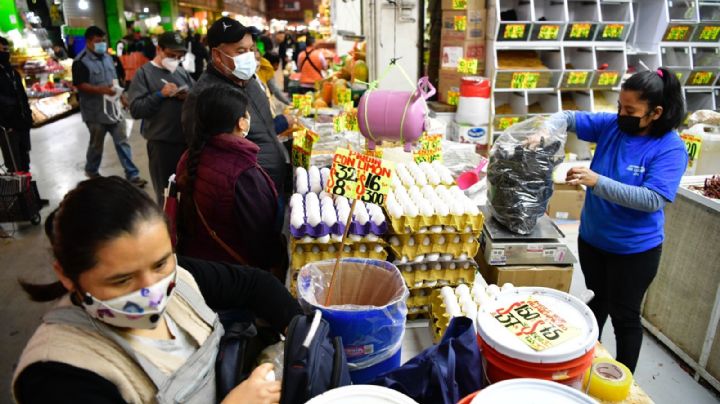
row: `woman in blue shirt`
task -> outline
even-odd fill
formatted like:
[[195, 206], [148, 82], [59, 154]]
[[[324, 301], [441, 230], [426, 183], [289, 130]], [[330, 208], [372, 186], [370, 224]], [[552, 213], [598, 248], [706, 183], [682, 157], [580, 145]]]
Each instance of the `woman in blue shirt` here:
[[571, 184], [581, 184], [587, 186], [587, 195], [581, 217], [579, 244], [580, 263], [588, 288], [594, 291], [595, 297], [589, 304], [597, 319], [601, 334], [604, 323], [608, 315], [612, 318], [617, 344], [617, 359], [634, 371], [638, 358], [642, 340], [640, 308], [644, 294], [657, 273], [664, 236], [664, 204], [673, 202], [680, 181], [687, 164], [687, 154], [683, 142], [675, 131], [686, 114], [679, 81], [671, 71], [661, 68], [656, 71], [637, 73], [623, 83], [618, 102], [618, 114], [562, 111], [551, 118], [567, 120], [568, 131], [576, 132], [579, 139], [598, 144], [590, 167], [577, 167], [568, 171], [566, 181]]

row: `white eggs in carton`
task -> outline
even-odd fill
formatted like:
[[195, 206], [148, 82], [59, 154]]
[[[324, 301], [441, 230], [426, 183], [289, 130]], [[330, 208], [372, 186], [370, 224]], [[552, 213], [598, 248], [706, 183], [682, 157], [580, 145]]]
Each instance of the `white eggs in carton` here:
[[320, 169], [316, 166], [311, 166], [308, 171], [310, 191], [314, 193], [318, 193], [322, 190], [320, 174]]

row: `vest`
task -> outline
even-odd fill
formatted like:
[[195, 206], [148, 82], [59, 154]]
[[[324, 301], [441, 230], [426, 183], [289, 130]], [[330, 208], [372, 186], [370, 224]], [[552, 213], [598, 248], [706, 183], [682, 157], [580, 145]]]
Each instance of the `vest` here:
[[22, 371], [32, 363], [50, 361], [63, 363], [93, 372], [115, 384], [124, 400], [130, 403], [205, 403], [216, 402], [215, 379], [215, 362], [220, 339], [224, 332], [216, 314], [206, 305], [191, 274], [178, 266], [178, 280], [175, 294], [168, 304], [166, 313], [199, 344], [197, 351], [175, 371], [169, 374], [161, 370], [162, 358], [158, 359], [160, 368], [145, 357], [153, 354], [153, 348], [145, 347], [142, 352], [134, 350], [128, 341], [121, 337], [118, 330], [91, 318], [82, 308], [72, 304], [68, 296], [62, 299], [58, 305], [43, 317], [43, 322], [25, 347], [13, 377], [13, 385]]
[[[241, 240], [238, 236], [243, 229], [235, 220], [235, 185], [239, 177], [249, 168], [256, 167], [265, 173], [257, 163], [258, 146], [246, 139], [229, 134], [223, 134], [212, 137], [201, 153], [194, 185], [194, 200], [211, 229], [240, 256], [246, 256]], [[179, 240], [179, 249], [183, 255], [207, 260], [234, 263], [239, 263], [212, 238], [195, 212], [192, 223], [186, 223], [185, 227], [194, 230], [192, 235], [182, 234]], [[179, 191], [182, 199], [187, 188], [187, 164], [188, 152], [186, 151], [181, 158], [177, 167]], [[265, 174], [269, 186], [273, 186], [272, 180]], [[182, 203], [190, 203], [188, 199]]]
[[301, 52], [298, 58], [300, 68], [301, 78], [300, 80], [301, 84], [310, 85], [314, 86], [316, 82], [322, 80], [323, 78], [320, 70], [324, 68], [319, 54], [320, 50], [310, 48]]
[[[75, 63], [83, 63], [89, 72], [89, 77], [88, 84], [107, 86], [111, 85], [116, 78], [116, 71], [111, 57], [107, 54], [99, 56], [85, 49], [75, 58]], [[79, 102], [83, 121], [90, 123], [113, 124], [118, 122], [105, 115], [104, 108], [104, 95], [92, 94], [81, 92], [79, 95]]]

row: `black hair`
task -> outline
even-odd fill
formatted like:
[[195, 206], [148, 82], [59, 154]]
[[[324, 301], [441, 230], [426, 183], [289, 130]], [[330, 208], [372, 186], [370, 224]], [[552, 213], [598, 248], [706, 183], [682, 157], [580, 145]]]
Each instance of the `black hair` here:
[[196, 126], [189, 144], [185, 178], [181, 178], [183, 185], [182, 196], [180, 200], [180, 208], [183, 219], [178, 223], [180, 234], [192, 234], [195, 230], [190, 227], [194, 213], [194, 204], [192, 196], [194, 192], [194, 187], [201, 155], [207, 143], [212, 137], [226, 133], [232, 133], [240, 118], [246, 115], [248, 100], [244, 94], [232, 87], [215, 85], [204, 89], [199, 93], [197, 107], [195, 112]]
[[96, 26], [91, 26], [86, 29], [84, 36], [86, 40], [87, 40], [98, 37], [102, 37], [106, 36], [106, 33], [100, 28]]
[[655, 71], [646, 71], [634, 74], [626, 81], [622, 85], [622, 90], [638, 92], [640, 99], [646, 101], [648, 105], [648, 112], [652, 111], [659, 106], [663, 109], [660, 117], [656, 120], [652, 121], [650, 129], [650, 134], [654, 136], [661, 136], [678, 127], [683, 121], [685, 114], [685, 106], [680, 83], [675, 74], [666, 68], [660, 68]]
[[306, 46], [310, 46], [314, 45], [316, 40], [314, 36], [309, 33], [307, 33], [306, 36], [306, 42], [305, 40]]
[[5, 38], [1, 36], [0, 37], [0, 44], [4, 45], [9, 46], [9, 41]]
[[[76, 188], [67, 193], [57, 209], [48, 216], [45, 223], [45, 232], [51, 244], [54, 256], [66, 276], [76, 283], [80, 275], [97, 265], [97, 251], [107, 243], [124, 234], [132, 234], [141, 221], [164, 220], [163, 213], [155, 202], [145, 193], [124, 179], [117, 177], [100, 177], [80, 182]], [[68, 292], [60, 281], [49, 284], [32, 284], [19, 279], [20, 285], [34, 301], [50, 301], [62, 296]]]
[[279, 55], [275, 52], [267, 52], [266, 54], [265, 52], [264, 58], [268, 60], [271, 64], [278, 64], [280, 63], [280, 59]]

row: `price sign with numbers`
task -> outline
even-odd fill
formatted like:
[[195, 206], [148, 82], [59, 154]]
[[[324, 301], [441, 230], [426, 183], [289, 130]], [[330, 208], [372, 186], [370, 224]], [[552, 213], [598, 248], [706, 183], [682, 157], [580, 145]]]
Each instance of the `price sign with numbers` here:
[[696, 162], [700, 155], [701, 148], [702, 144], [702, 137], [686, 133], [682, 133], [680, 137], [686, 145], [687, 152], [689, 157], [688, 166], [690, 169], [694, 168]]
[[513, 73], [511, 83], [511, 88], [520, 89], [532, 89], [537, 88], [540, 76], [540, 73], [532, 72], [517, 72]]
[[560, 25], [542, 25], [539, 30], [537, 37], [537, 39], [542, 40], [557, 40], [559, 35], [560, 29]]
[[504, 31], [503, 38], [506, 39], [520, 39], [524, 38], [525, 34], [526, 24], [507, 24]]
[[674, 26], [670, 27], [666, 33], [664, 40], [667, 41], [687, 41], [690, 31], [690, 26], [683, 25], [685, 26]]
[[436, 160], [441, 161], [442, 159], [442, 135], [438, 134], [428, 135], [430, 134], [425, 133], [420, 138], [418, 142], [420, 146], [418, 150], [413, 151], [414, 159], [416, 163], [427, 162], [432, 162]]
[[294, 167], [300, 167], [309, 168], [312, 151], [314, 144], [319, 138], [318, 134], [305, 128], [293, 132], [292, 161]]
[[393, 162], [383, 160], [342, 148], [338, 148], [335, 153], [326, 191], [333, 194], [343, 196], [349, 199], [356, 199], [368, 203], [383, 204], [391, 184], [390, 179], [395, 167]]
[[619, 73], [617, 72], [601, 72], [598, 79], [597, 84], [600, 86], [615, 86], [618, 81], [619, 77]]
[[590, 72], [586, 71], [571, 71], [567, 73], [567, 77], [566, 84], [570, 86], [582, 86], [586, 84], [589, 76]]
[[508, 306], [499, 308], [492, 314], [496, 320], [517, 338], [536, 351], [541, 351], [556, 346], [579, 336], [581, 330], [568, 324], [566, 320], [555, 313], [539, 301], [531, 296], [525, 299], [515, 302]]
[[463, 10], [467, 9], [467, 0], [453, 0], [452, 5], [453, 10]]
[[519, 122], [520, 122], [520, 117], [502, 117], [498, 119], [497, 128], [497, 129], [502, 131]]
[[460, 95], [458, 91], [454, 91], [450, 90], [448, 92], [447, 103], [450, 105], [458, 105]]
[[622, 38], [625, 26], [621, 24], [607, 24], [603, 29], [602, 35], [602, 39], [618, 39], [618, 40]]
[[478, 66], [478, 60], [473, 58], [461, 58], [458, 62], [458, 67], [457, 72], [465, 74], [470, 74], [474, 75], [477, 74]]
[[305, 97], [301, 94], [293, 94], [292, 99], [293, 108], [297, 109], [301, 109], [300, 108], [302, 100]]
[[689, 81], [691, 85], [704, 86], [711, 85], [714, 78], [714, 73], [710, 71], [697, 71], [692, 73], [691, 79]]
[[464, 32], [467, 30], [467, 16], [463, 15], [461, 16], [455, 16], [454, 19], [454, 27], [455, 31]]
[[591, 34], [591, 29], [592, 25], [588, 23], [580, 23], [576, 24], [572, 24], [571, 27], [569, 37], [571, 39], [579, 39], [577, 40], [589, 39]]
[[708, 26], [704, 26], [700, 32], [698, 36], [698, 41], [705, 41], [714, 42], [719, 40], [720, 34], [720, 25], [710, 25]]

